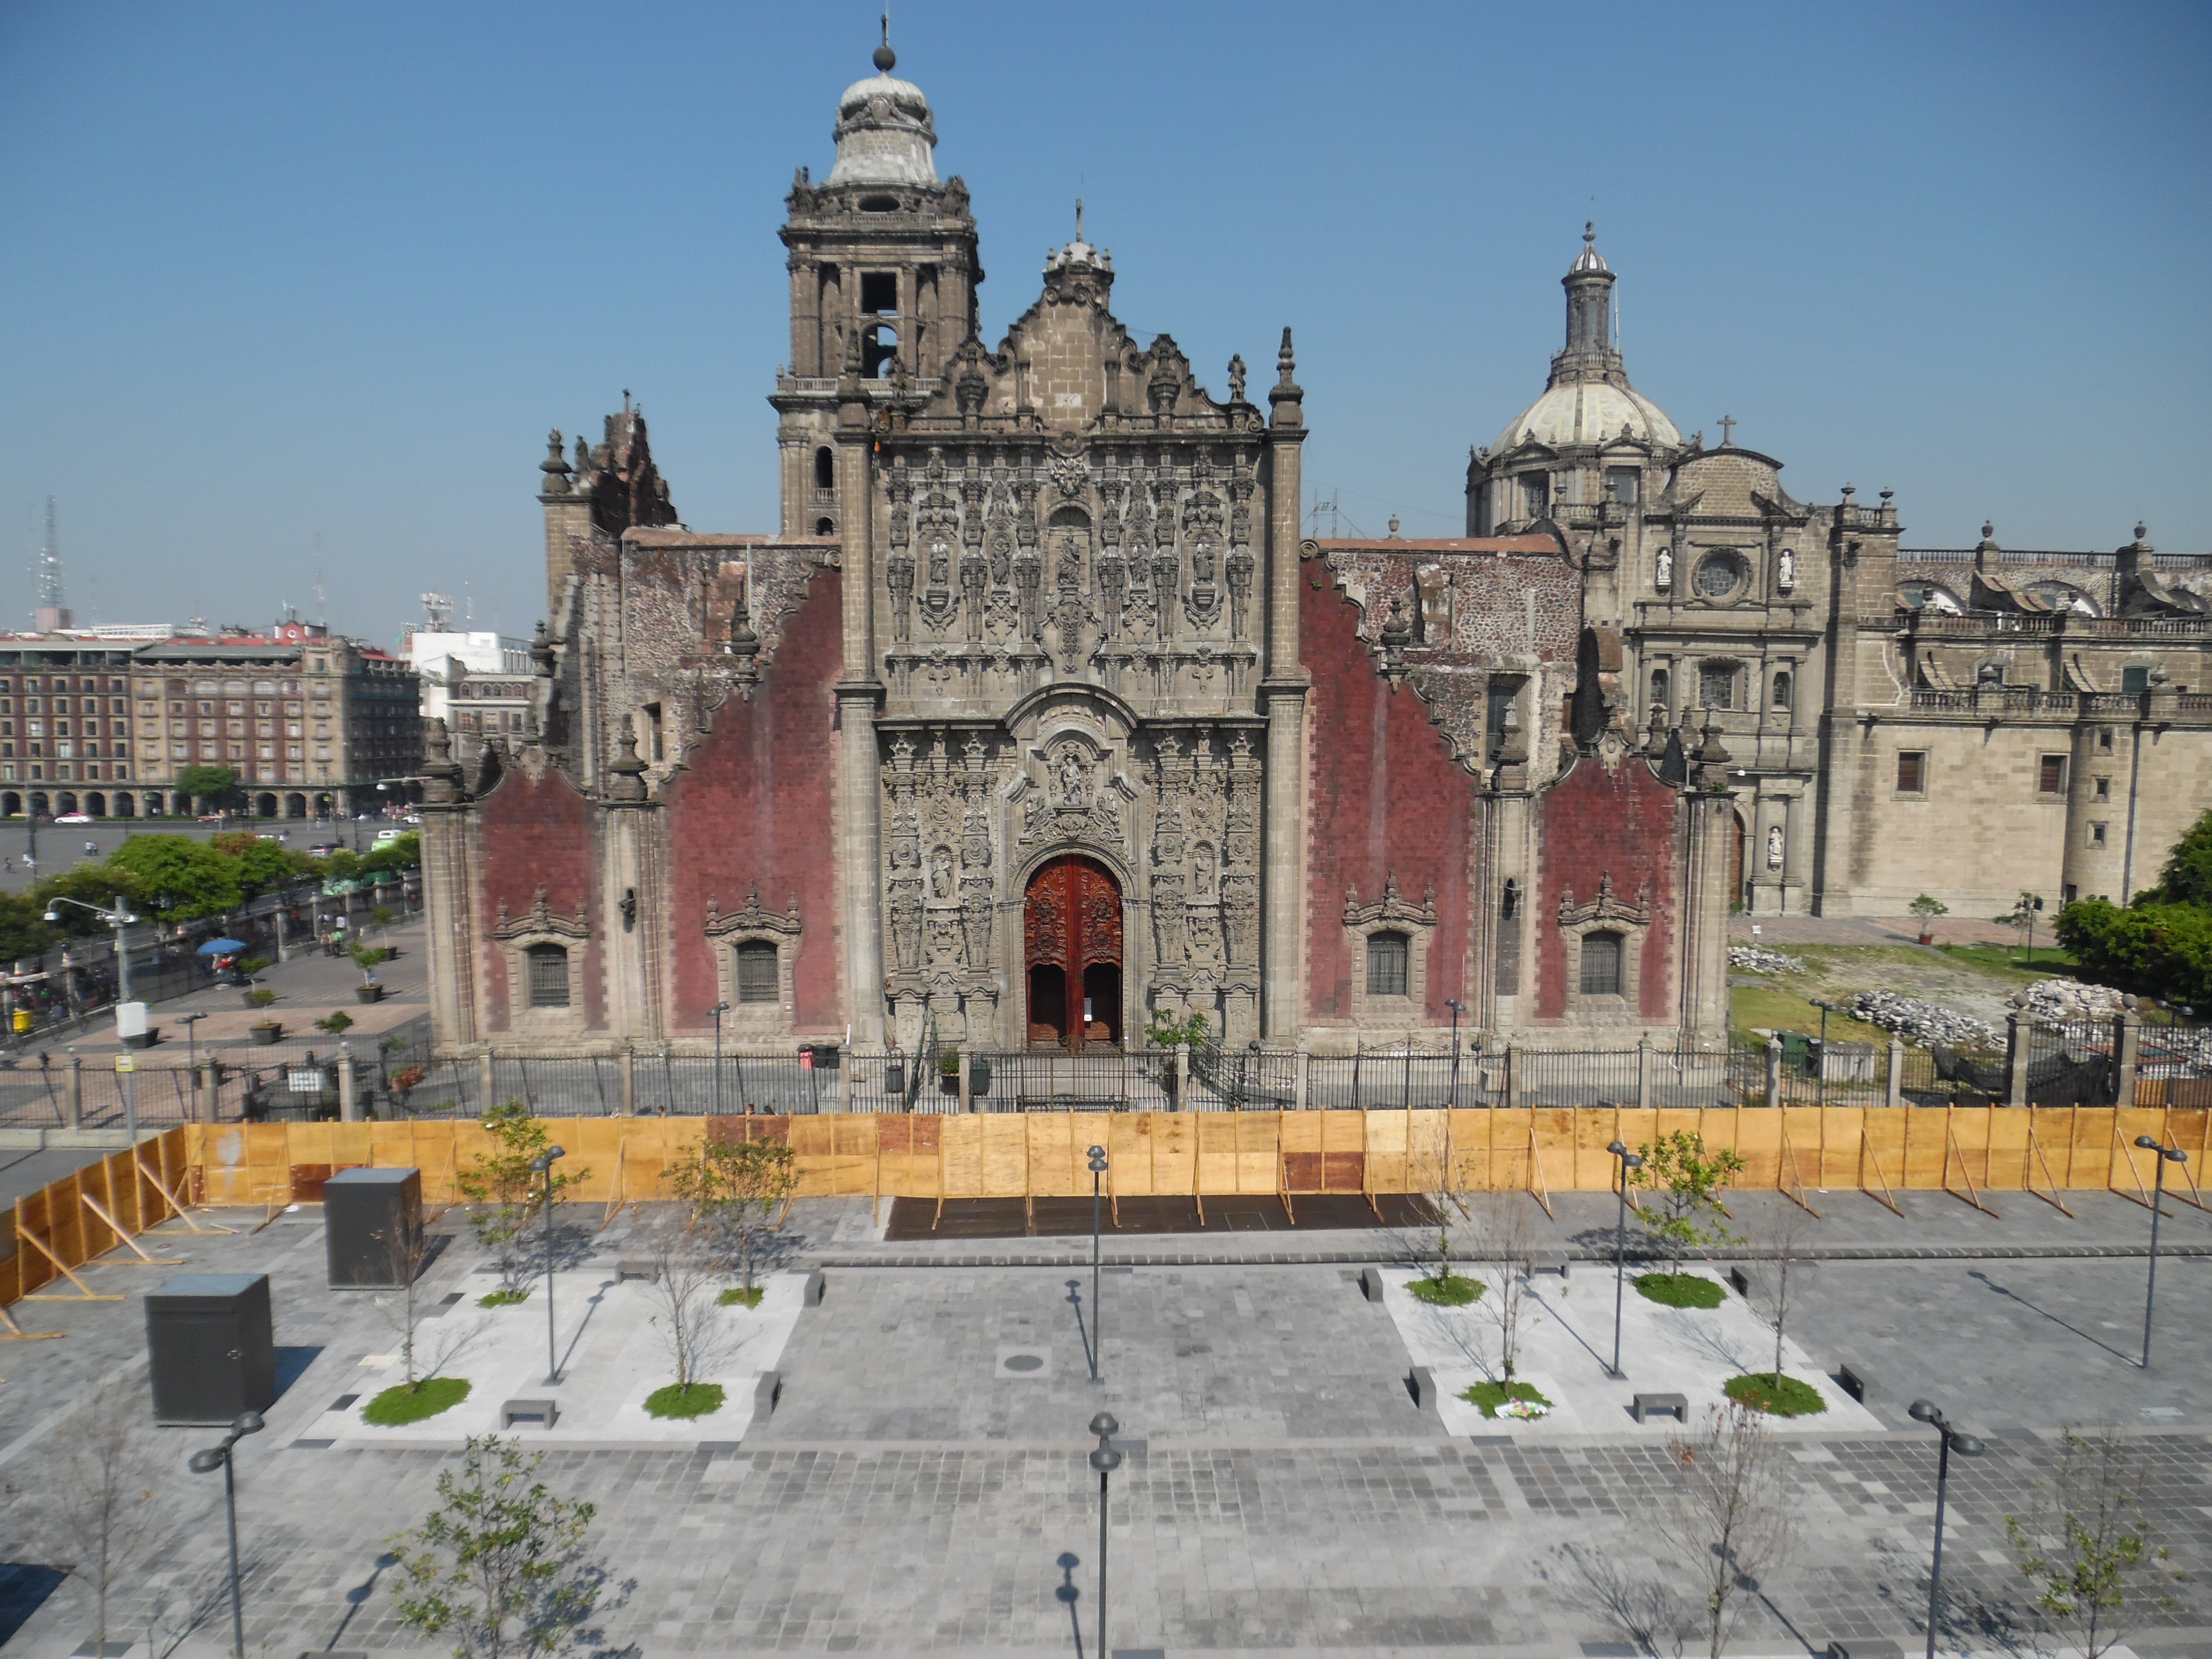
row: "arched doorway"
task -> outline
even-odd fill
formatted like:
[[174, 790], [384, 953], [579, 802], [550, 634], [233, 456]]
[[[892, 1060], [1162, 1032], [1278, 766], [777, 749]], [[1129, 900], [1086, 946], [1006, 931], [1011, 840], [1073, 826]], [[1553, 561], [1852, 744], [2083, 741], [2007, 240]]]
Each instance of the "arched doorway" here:
[[264, 793], [257, 796], [255, 801], [255, 816], [264, 819], [275, 817], [277, 814], [277, 797], [272, 793]]
[[104, 793], [94, 793], [86, 795], [84, 810], [91, 816], [96, 818], [105, 818], [107, 815], [107, 802]]
[[285, 816], [292, 819], [304, 819], [307, 815], [307, 799], [303, 793], [294, 793], [287, 795]]
[[1122, 896], [1119, 884], [1103, 866], [1089, 858], [1069, 856], [1052, 860], [1036, 872], [1026, 890], [1024, 927], [1027, 1031], [1030, 1042], [1079, 1052], [1085, 1042], [1120, 1043], [1122, 1037]]

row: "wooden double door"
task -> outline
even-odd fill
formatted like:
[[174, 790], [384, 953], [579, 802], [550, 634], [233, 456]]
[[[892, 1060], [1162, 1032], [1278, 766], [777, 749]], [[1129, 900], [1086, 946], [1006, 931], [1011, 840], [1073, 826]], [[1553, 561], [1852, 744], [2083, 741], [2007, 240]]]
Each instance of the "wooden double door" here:
[[1120, 1044], [1123, 1033], [1123, 902], [1119, 884], [1104, 866], [1089, 857], [1065, 856], [1046, 864], [1033, 875], [1026, 889], [1024, 927], [1028, 1036], [1030, 1043], [1079, 1052], [1086, 1042]]

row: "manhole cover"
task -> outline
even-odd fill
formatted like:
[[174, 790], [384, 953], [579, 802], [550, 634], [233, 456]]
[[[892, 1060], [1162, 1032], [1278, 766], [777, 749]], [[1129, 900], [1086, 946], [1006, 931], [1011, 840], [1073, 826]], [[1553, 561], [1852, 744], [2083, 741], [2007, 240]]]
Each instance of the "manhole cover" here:
[[1011, 1371], [1026, 1373], [1034, 1372], [1042, 1369], [1045, 1362], [1042, 1357], [1034, 1354], [1023, 1353], [1008, 1356], [1002, 1363], [1005, 1369]]

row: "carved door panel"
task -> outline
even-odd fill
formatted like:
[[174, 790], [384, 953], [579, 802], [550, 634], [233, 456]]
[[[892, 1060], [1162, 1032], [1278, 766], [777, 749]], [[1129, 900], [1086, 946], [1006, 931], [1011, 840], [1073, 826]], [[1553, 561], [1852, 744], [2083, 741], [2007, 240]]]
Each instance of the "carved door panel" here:
[[1079, 1053], [1085, 1040], [1120, 1042], [1121, 1034], [1122, 897], [1118, 884], [1103, 867], [1090, 859], [1070, 856], [1053, 860], [1036, 872], [1027, 889], [1024, 925], [1028, 1034], [1031, 1043], [1050, 1043]]

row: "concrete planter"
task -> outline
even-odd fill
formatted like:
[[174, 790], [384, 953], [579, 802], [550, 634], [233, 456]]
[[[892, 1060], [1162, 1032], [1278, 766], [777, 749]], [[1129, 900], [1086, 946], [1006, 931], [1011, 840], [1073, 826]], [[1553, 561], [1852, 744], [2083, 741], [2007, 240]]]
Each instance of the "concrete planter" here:
[[361, 1004], [372, 1004], [380, 1001], [383, 998], [386, 988], [378, 983], [363, 983], [354, 988], [356, 1000]]
[[271, 1023], [253, 1025], [248, 1029], [252, 1043], [256, 1046], [274, 1046], [281, 1038], [283, 1029], [281, 1024]]
[[124, 1047], [131, 1049], [144, 1049], [154, 1046], [158, 1041], [160, 1027], [150, 1025], [145, 1033], [123, 1036], [122, 1042]]

